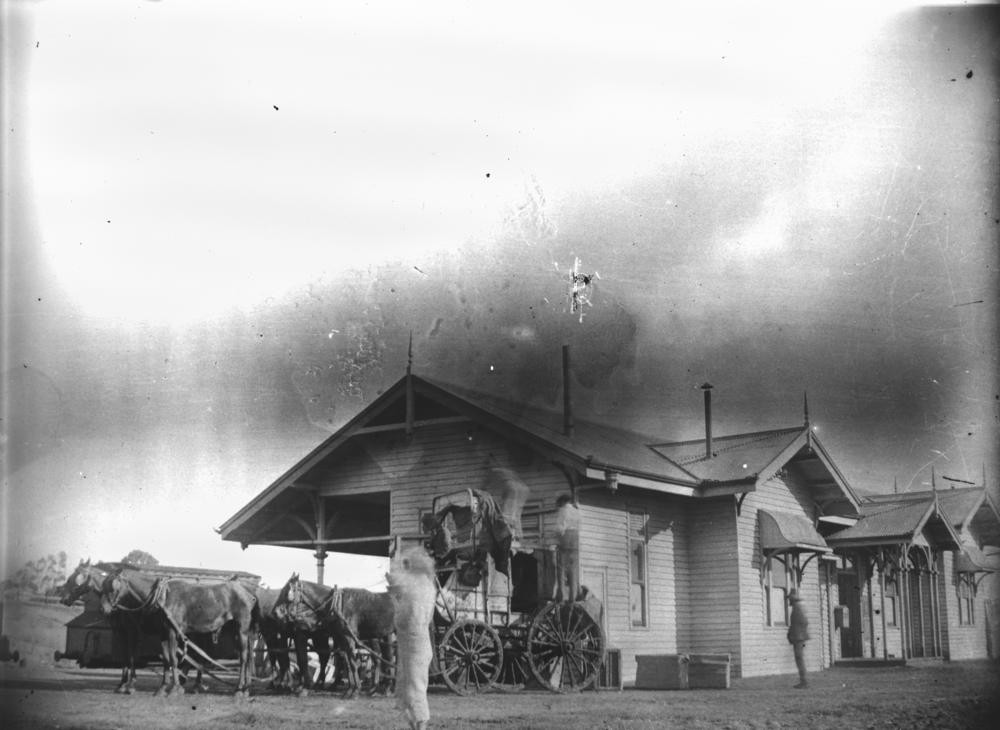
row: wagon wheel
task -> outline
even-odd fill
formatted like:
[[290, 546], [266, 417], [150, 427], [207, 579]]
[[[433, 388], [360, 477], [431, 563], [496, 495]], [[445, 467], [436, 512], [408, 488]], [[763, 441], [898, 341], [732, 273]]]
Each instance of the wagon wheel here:
[[503, 666], [503, 648], [498, 632], [491, 626], [476, 619], [465, 619], [457, 622], [448, 629], [440, 643], [438, 653], [440, 671], [447, 686], [454, 692], [461, 695], [469, 695], [484, 691], [495, 683]]
[[605, 643], [602, 628], [579, 603], [552, 603], [541, 610], [532, 622], [527, 638], [527, 654], [532, 674], [543, 687], [554, 692], [575, 692], [590, 686], [596, 679], [603, 660]]
[[523, 624], [507, 626], [499, 631], [503, 648], [503, 659], [501, 671], [496, 683], [497, 687], [504, 691], [518, 691], [524, 688], [531, 679], [531, 672], [527, 652], [527, 638], [529, 626]]

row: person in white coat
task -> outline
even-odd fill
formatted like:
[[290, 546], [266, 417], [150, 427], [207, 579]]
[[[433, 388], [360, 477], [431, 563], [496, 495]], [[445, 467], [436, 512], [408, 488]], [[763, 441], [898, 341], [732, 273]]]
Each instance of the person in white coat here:
[[415, 547], [403, 551], [393, 559], [387, 576], [388, 590], [393, 603], [397, 641], [396, 672], [396, 703], [404, 714], [411, 730], [426, 730], [430, 715], [427, 694], [429, 668], [433, 652], [430, 631], [435, 601], [434, 562], [424, 549]]

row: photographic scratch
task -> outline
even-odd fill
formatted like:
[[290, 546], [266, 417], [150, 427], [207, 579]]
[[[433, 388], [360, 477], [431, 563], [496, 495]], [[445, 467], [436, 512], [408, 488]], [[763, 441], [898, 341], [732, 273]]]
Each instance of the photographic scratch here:
[[976, 300], [965, 302], [963, 302], [952, 305], [952, 307], [968, 306], [968, 305], [984, 303], [984, 300]]

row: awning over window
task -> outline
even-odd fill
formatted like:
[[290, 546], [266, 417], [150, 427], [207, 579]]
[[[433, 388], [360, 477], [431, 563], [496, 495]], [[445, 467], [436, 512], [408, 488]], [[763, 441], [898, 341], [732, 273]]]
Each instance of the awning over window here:
[[774, 511], [758, 510], [758, 517], [762, 550], [767, 554], [782, 552], [799, 552], [830, 553], [831, 549], [809, 521], [800, 515]]
[[998, 566], [995, 561], [985, 557], [981, 558], [974, 556], [968, 552], [961, 552], [956, 555], [955, 562], [955, 568], [956, 572], [965, 573], [993, 573], [998, 571]]

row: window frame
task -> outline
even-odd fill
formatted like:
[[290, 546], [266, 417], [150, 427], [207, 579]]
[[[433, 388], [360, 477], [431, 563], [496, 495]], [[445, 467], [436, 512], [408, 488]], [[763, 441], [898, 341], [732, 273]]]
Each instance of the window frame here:
[[[645, 629], [650, 627], [649, 592], [649, 525], [650, 517], [647, 509], [629, 507], [626, 513], [626, 531], [627, 557], [629, 569], [629, 621], [630, 629]], [[633, 608], [636, 590], [638, 594], [640, 615], [637, 621]], [[641, 548], [639, 571], [635, 569], [634, 551]], [[635, 520], [641, 520], [641, 527], [636, 529]], [[635, 575], [641, 571], [642, 576]]]
[[[540, 498], [533, 498], [526, 501], [523, 506], [521, 514], [521, 542], [522, 546], [542, 546], [545, 536], [545, 521], [544, 516], [547, 512], [544, 508], [544, 500]], [[537, 520], [537, 529], [530, 532], [526, 529], [526, 519]]]
[[977, 585], [974, 573], [964, 572], [958, 572], [956, 582], [956, 590], [958, 598], [958, 617], [960, 626], [975, 626], [975, 601], [977, 590]]
[[898, 599], [899, 601], [898, 573], [887, 573], [884, 578], [885, 588], [884, 595], [886, 610], [885, 622], [887, 627], [898, 627]]

